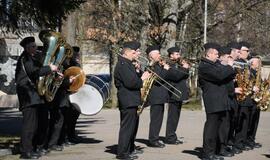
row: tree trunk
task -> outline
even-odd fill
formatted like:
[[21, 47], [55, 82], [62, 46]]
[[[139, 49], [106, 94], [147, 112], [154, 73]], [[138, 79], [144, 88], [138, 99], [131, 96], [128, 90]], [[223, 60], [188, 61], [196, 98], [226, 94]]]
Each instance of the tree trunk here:
[[161, 53], [165, 54], [165, 53], [167, 54], [166, 50], [171, 47], [175, 46], [176, 38], [176, 32], [177, 26], [176, 28], [177, 23], [178, 11], [178, 0], [167, 0], [167, 6], [164, 13], [165, 13], [163, 19], [164, 22], [163, 27], [167, 28], [168, 32], [166, 34], [166, 38], [163, 47], [161, 51]]
[[112, 45], [110, 57], [110, 67], [111, 83], [111, 106], [112, 108], [116, 108], [118, 106], [117, 89], [115, 86], [114, 81], [114, 70], [117, 63], [117, 53], [115, 53], [119, 51], [118, 47], [119, 48], [115, 43], [114, 45]]

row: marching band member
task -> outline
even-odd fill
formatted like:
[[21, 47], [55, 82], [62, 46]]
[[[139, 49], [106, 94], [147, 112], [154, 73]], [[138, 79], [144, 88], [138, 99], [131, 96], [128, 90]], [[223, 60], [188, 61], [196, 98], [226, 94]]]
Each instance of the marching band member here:
[[[235, 135], [235, 147], [238, 149], [247, 151], [253, 148], [248, 142], [247, 138], [248, 126], [249, 126], [250, 114], [254, 104], [253, 100], [251, 99], [251, 95], [249, 95], [242, 101], [238, 101], [239, 107], [239, 119]], [[246, 42], [242, 42], [238, 43], [241, 45], [240, 55], [238, 61], [240, 62], [247, 63], [248, 61], [247, 59], [249, 55], [249, 51], [250, 45]], [[248, 81], [249, 81], [252, 75], [250, 71], [250, 69], [248, 69], [249, 74], [249, 78]], [[243, 71], [242, 74], [244, 74]], [[253, 88], [256, 89], [256, 88], [257, 87]]]
[[[254, 147], [255, 148], [259, 148], [263, 146], [259, 143], [256, 143], [255, 141], [257, 130], [258, 125], [260, 116], [260, 108], [257, 107], [256, 103], [254, 103], [254, 105], [251, 111], [250, 119], [249, 124], [249, 128], [247, 134], [247, 140], [250, 146]], [[251, 71], [254, 75], [255, 78], [259, 71], [261, 70], [258, 70], [261, 64], [261, 59], [256, 57], [255, 57], [250, 60], [251, 64]], [[257, 87], [259, 87], [258, 85]]]
[[[228, 150], [235, 154], [238, 154], [242, 152], [243, 151], [235, 147], [234, 143], [235, 141], [235, 133], [238, 123], [238, 119], [239, 115], [238, 114], [239, 108], [238, 103], [236, 98], [236, 94], [240, 94], [242, 93], [242, 89], [236, 86], [235, 81], [231, 81], [227, 86], [228, 87], [229, 97], [229, 101], [228, 101], [230, 108], [229, 115], [230, 123], [230, 127], [228, 136], [228, 140], [227, 144], [228, 146], [232, 146], [232, 150]], [[239, 58], [240, 54], [241, 45], [239, 43], [235, 42], [232, 42], [227, 45], [227, 47], [231, 49], [230, 53], [230, 57], [235, 61]]]
[[15, 73], [16, 89], [19, 101], [19, 108], [22, 113], [23, 117], [21, 137], [21, 154], [20, 158], [27, 159], [35, 159], [39, 158], [40, 154], [37, 154], [33, 152], [34, 147], [32, 142], [37, 130], [38, 125], [38, 121], [37, 108], [42, 106], [44, 104], [44, 100], [38, 93], [36, 83], [39, 77], [44, 76], [49, 74], [53, 71], [58, 71], [57, 67], [54, 65], [44, 66], [40, 66], [38, 60], [34, 58], [36, 51], [37, 46], [36, 45], [34, 37], [26, 37], [19, 43], [24, 49], [23, 53], [20, 56], [18, 60]]
[[203, 141], [203, 150], [204, 154], [203, 156], [203, 160], [223, 160], [224, 158], [216, 155], [217, 147], [217, 141], [218, 131], [220, 126], [221, 120], [226, 115], [226, 111], [228, 107], [227, 105], [228, 99], [227, 100], [228, 94], [227, 89], [224, 80], [233, 76], [234, 72], [233, 68], [231, 66], [233, 65], [233, 61], [229, 61], [228, 65], [224, 66], [217, 62], [219, 45], [215, 43], [208, 43], [204, 45], [205, 50], [205, 54], [200, 63], [198, 68], [199, 82], [200, 87], [202, 90], [203, 95], [202, 95], [204, 102], [206, 114], [206, 121], [204, 126]]
[[175, 69], [176, 73], [173, 79], [170, 81], [172, 85], [176, 88], [181, 91], [182, 95], [180, 97], [176, 97], [176, 96], [170, 93], [168, 110], [167, 123], [166, 130], [165, 143], [170, 144], [174, 144], [178, 145], [183, 143], [182, 141], [178, 140], [176, 133], [176, 131], [178, 124], [180, 116], [182, 104], [183, 100], [187, 100], [189, 95], [188, 96], [188, 92], [189, 88], [187, 87], [187, 83], [186, 81], [189, 76], [189, 67], [190, 67], [188, 63], [184, 61], [183, 62], [179, 62], [181, 57], [180, 49], [177, 47], [172, 47], [167, 50], [169, 58], [174, 63], [170, 64], [170, 67]]
[[[219, 150], [218, 154], [224, 157], [230, 157], [234, 156], [234, 152], [228, 146], [228, 139], [230, 127], [230, 119], [234, 117], [231, 117], [230, 113], [232, 113], [231, 110], [235, 110], [233, 109], [237, 108], [237, 103], [235, 99], [234, 98], [235, 94], [234, 79], [235, 75], [234, 75], [229, 78], [227, 78], [224, 82], [226, 86], [228, 95], [227, 94], [228, 101], [228, 105], [227, 109], [229, 110], [225, 110], [225, 113], [226, 115], [222, 117], [221, 122], [219, 129], [219, 141], [218, 146]], [[220, 58], [219, 59], [221, 64], [224, 65], [228, 65], [229, 61], [233, 61], [232, 57], [230, 56], [231, 50], [231, 48], [229, 47], [224, 46], [219, 49], [219, 54]]]
[[[151, 89], [150, 90], [148, 98], [148, 102], [151, 107], [150, 108], [150, 116], [149, 137], [149, 142], [148, 146], [151, 147], [156, 147], [161, 148], [165, 147], [165, 144], [161, 143], [159, 140], [159, 135], [162, 124], [164, 111], [164, 104], [168, 101], [169, 95], [167, 90], [160, 83], [154, 82]], [[153, 46], [149, 46], [146, 50], [147, 55], [148, 53], [148, 58], [153, 62], [153, 66], [151, 66], [153, 72], [162, 78], [166, 80], [168, 80], [169, 73], [168, 70], [170, 69], [169, 65], [165, 63], [161, 60], [160, 55], [160, 46], [155, 45]]]
[[147, 71], [142, 74], [137, 72], [135, 67], [132, 62], [137, 59], [140, 54], [140, 43], [135, 41], [131, 41], [133, 42], [128, 42], [124, 43], [121, 53], [123, 55], [118, 57], [118, 61], [116, 65], [114, 75], [115, 81], [115, 85], [118, 91], [117, 94], [119, 104], [120, 116], [120, 129], [119, 134], [117, 155], [116, 158], [119, 159], [127, 159], [125, 160], [137, 159], [138, 157], [135, 153], [142, 153], [142, 150], [136, 150], [134, 144], [137, 131], [138, 127], [139, 119], [137, 112], [138, 107], [141, 103], [141, 94], [140, 90], [143, 85], [143, 81], [149, 77], [150, 75]]

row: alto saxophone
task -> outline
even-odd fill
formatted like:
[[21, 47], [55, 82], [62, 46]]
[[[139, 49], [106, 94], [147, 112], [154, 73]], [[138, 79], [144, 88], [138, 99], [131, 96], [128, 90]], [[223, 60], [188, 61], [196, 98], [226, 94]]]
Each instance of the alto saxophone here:
[[257, 103], [262, 99], [262, 92], [259, 92], [262, 91], [263, 90], [263, 86], [261, 82], [262, 82], [261, 75], [261, 66], [260, 66], [256, 69], [256, 73], [255, 86], [259, 88], [259, 90], [260, 91], [255, 93], [252, 95], [252, 99]]
[[262, 85], [260, 93], [262, 94], [262, 98], [261, 99], [258, 103], [257, 106], [260, 110], [264, 111], [268, 109], [268, 107], [270, 104], [270, 73], [268, 76], [268, 79], [265, 79], [262, 83]]

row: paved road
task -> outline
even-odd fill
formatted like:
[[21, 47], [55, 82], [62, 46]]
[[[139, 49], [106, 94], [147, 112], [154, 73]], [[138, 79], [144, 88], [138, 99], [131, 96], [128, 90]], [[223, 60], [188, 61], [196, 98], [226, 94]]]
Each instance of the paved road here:
[[[78, 134], [83, 137], [83, 143], [68, 147], [67, 147], [61, 152], [53, 152], [39, 159], [46, 160], [106, 160], [115, 159], [116, 147], [118, 137], [119, 123], [119, 110], [109, 109], [111, 110], [102, 110], [98, 115], [92, 116], [81, 116], [77, 125]], [[197, 160], [199, 159], [202, 142], [202, 134], [205, 117], [204, 111], [183, 111], [181, 115], [180, 123], [177, 131], [179, 138], [183, 137], [185, 143], [181, 145], [166, 145], [166, 148], [160, 149], [150, 148], [146, 146], [148, 134], [149, 122], [149, 110], [145, 110], [140, 119], [140, 124], [136, 142], [136, 145], [143, 147], [144, 154], [138, 156], [140, 160]], [[257, 141], [262, 143], [263, 147], [259, 149], [256, 149], [242, 153], [231, 158], [227, 158], [225, 159], [238, 160], [259, 160], [270, 159], [266, 157], [270, 155], [270, 112], [262, 112], [257, 137]], [[10, 132], [15, 135], [20, 129], [20, 114], [13, 110], [14, 111], [0, 111], [0, 134]], [[160, 135], [162, 139], [165, 134], [166, 118], [165, 114], [162, 129]], [[10, 160], [11, 159], [18, 159], [19, 155], [12, 155], [5, 157], [0, 157], [0, 159]], [[4, 117], [9, 116], [9, 119]]]

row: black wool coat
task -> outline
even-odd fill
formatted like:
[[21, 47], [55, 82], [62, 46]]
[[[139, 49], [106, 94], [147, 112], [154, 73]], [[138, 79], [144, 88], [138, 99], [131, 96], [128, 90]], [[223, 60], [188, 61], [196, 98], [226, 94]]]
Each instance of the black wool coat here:
[[140, 79], [141, 73], [136, 72], [135, 66], [133, 65], [131, 61], [121, 56], [118, 56], [118, 61], [115, 68], [114, 75], [114, 82], [117, 89], [117, 94], [119, 106], [120, 110], [121, 109], [140, 106], [141, 102], [141, 93], [140, 89], [142, 88], [143, 84], [143, 82], [141, 78]]
[[230, 66], [225, 66], [221, 64], [218, 62], [213, 62], [203, 57], [199, 65], [198, 71], [199, 81], [199, 85], [202, 90], [202, 94], [204, 102], [205, 108], [206, 113], [211, 113], [229, 110], [228, 97], [228, 90], [226, 84], [228, 83], [227, 79], [230, 77], [234, 76], [235, 72], [233, 68]]
[[16, 89], [19, 101], [19, 109], [22, 110], [25, 108], [35, 105], [44, 103], [44, 101], [43, 97], [39, 96], [37, 89], [37, 84], [39, 77], [47, 75], [51, 73], [51, 70], [49, 66], [42, 66], [39, 61], [40, 60], [36, 59], [32, 56], [26, 52], [24, 51], [19, 57], [18, 61], [17, 62], [15, 73]]

